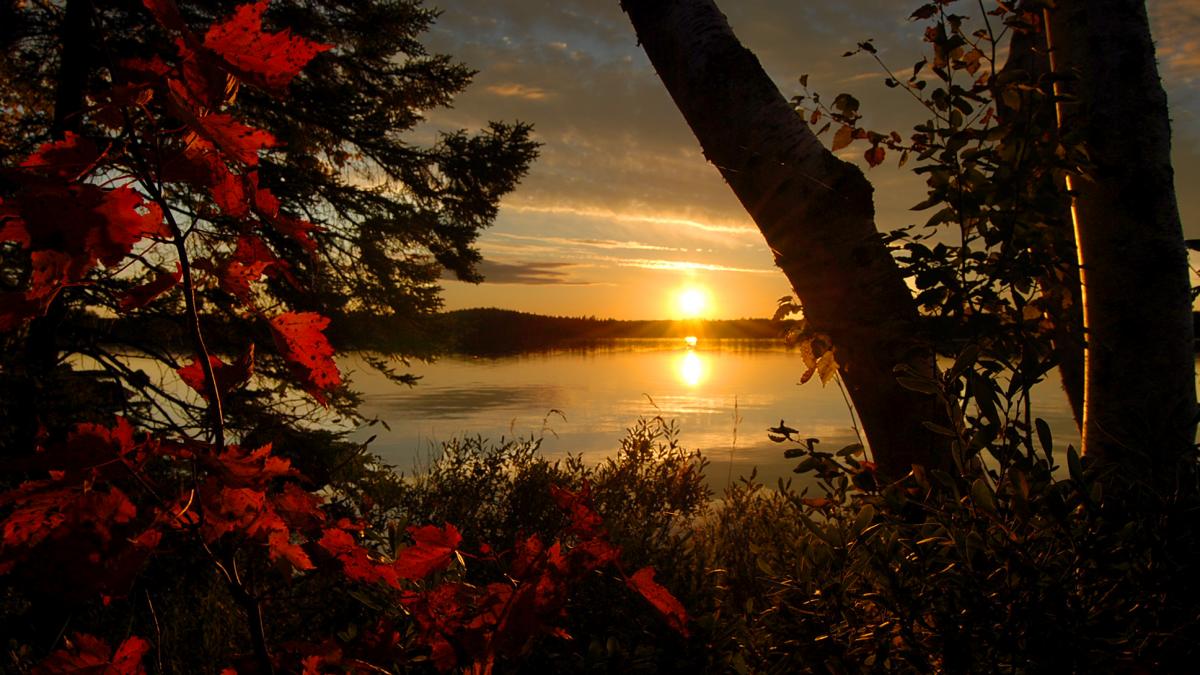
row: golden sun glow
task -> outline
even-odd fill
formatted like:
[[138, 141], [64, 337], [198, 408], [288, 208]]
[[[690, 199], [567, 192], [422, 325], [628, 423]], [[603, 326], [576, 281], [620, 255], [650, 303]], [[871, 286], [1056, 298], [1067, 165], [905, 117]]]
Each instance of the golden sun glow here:
[[685, 318], [698, 318], [706, 314], [709, 308], [709, 294], [705, 289], [695, 286], [691, 286], [680, 290], [676, 298], [678, 311]]

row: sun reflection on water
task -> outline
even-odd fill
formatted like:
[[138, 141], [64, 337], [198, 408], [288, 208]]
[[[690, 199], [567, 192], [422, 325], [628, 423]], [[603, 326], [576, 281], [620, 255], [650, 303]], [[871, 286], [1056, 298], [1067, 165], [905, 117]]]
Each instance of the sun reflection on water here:
[[682, 383], [689, 387], [696, 387], [705, 381], [709, 374], [709, 365], [706, 358], [695, 351], [689, 350], [680, 356], [676, 363], [676, 372]]

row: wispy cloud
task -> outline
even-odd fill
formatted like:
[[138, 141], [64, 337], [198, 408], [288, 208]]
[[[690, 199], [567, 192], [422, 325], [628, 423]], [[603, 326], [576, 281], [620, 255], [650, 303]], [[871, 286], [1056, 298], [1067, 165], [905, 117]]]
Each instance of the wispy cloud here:
[[582, 206], [525, 204], [506, 204], [505, 208], [518, 212], [557, 214], [625, 222], [685, 227], [712, 233], [743, 235], [758, 235], [758, 230], [750, 225], [731, 222], [720, 222], [694, 219], [680, 216], [622, 212], [605, 209]]
[[706, 271], [777, 275], [781, 273], [776, 269], [742, 268], [723, 265], [690, 261], [684, 261], [657, 259], [611, 259], [617, 266], [655, 270], [674, 271]]
[[845, 77], [838, 81], [841, 83], [845, 83], [865, 81], [868, 80], [881, 79], [885, 77], [884, 73], [875, 71], [868, 72], [864, 72]]
[[535, 101], [540, 101], [547, 98], [552, 94], [544, 89], [537, 87], [532, 87], [516, 83], [505, 83], [486, 87], [486, 91], [495, 95], [503, 97], [514, 97], [526, 100]]
[[499, 284], [542, 285], [570, 285], [574, 286], [591, 285], [591, 282], [571, 278], [569, 271], [580, 266], [572, 263], [556, 262], [527, 262], [523, 261], [505, 262], [494, 260], [484, 260], [478, 266], [478, 270], [484, 277], [486, 283]]
[[544, 248], [553, 250], [552, 246], [582, 247], [612, 250], [635, 250], [685, 252], [691, 249], [677, 247], [663, 246], [628, 240], [623, 241], [607, 239], [583, 238], [572, 238], [549, 236], [530, 236], [507, 233], [493, 233], [493, 237], [505, 239], [532, 242], [548, 245]]

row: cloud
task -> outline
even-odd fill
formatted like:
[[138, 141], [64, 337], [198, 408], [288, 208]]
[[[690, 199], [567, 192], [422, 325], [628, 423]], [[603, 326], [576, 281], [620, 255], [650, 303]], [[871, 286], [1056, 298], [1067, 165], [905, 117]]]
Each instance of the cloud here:
[[507, 233], [494, 233], [493, 237], [513, 240], [534, 242], [547, 245], [541, 248], [553, 251], [561, 250], [561, 247], [583, 247], [616, 250], [637, 250], [685, 252], [690, 249], [685, 248], [655, 245], [636, 241], [622, 241], [607, 239], [586, 239], [550, 236], [530, 236]]
[[719, 264], [703, 263], [699, 262], [657, 259], [627, 259], [613, 258], [609, 259], [621, 267], [631, 267], [643, 269], [671, 271], [706, 271], [777, 275], [781, 272], [777, 269], [738, 268]]
[[1194, 90], [1200, 83], [1200, 9], [1193, 0], [1151, 0], [1147, 5], [1156, 42], [1157, 55], [1169, 77], [1178, 79], [1190, 89]]
[[591, 282], [576, 280], [570, 276], [569, 270], [581, 266], [573, 263], [557, 262], [528, 262], [524, 261], [506, 262], [484, 259], [477, 268], [484, 278], [485, 283], [496, 284], [540, 285], [591, 285]]
[[528, 86], [515, 83], [506, 83], [487, 86], [485, 90], [498, 96], [505, 97], [514, 97], [532, 101], [540, 101], [545, 99], [552, 94], [541, 88]]
[[741, 235], [758, 235], [759, 231], [753, 225], [727, 221], [722, 222], [706, 221], [666, 214], [633, 213], [595, 207], [567, 205], [544, 205], [533, 203], [524, 203], [510, 204], [506, 203], [504, 207], [517, 212], [555, 214], [638, 223], [684, 227], [714, 233]]

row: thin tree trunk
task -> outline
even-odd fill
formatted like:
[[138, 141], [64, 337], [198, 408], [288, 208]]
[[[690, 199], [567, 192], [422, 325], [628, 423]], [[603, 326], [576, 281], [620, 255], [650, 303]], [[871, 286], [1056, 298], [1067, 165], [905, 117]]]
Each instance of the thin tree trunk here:
[[[60, 291], [47, 307], [45, 314], [34, 318], [27, 329], [23, 364], [26, 382], [22, 388], [27, 394], [14, 403], [15, 437], [9, 451], [11, 455], [32, 452], [40, 429], [54, 403], [49, 393], [57, 389], [51, 381], [56, 376], [59, 354], [58, 332], [69, 310], [65, 291]], [[78, 132], [82, 124], [81, 113], [85, 105], [85, 91], [90, 66], [92, 7], [91, 0], [67, 0], [60, 30], [61, 50], [50, 135], [54, 140], [62, 140], [68, 132]]]
[[1179, 459], [1195, 444], [1196, 403], [1192, 318], [1187, 257], [1174, 191], [1167, 100], [1159, 79], [1144, 3], [1139, 0], [1061, 0], [1049, 15], [1051, 58], [1056, 73], [1073, 77], [1061, 85], [1079, 101], [1060, 103], [1060, 124], [1065, 136], [1077, 135], [1083, 142], [1091, 162], [1070, 184], [1082, 279], [1085, 330], [1087, 335], [1083, 443], [1085, 454], [1119, 465], [1127, 478], [1151, 472], [1167, 478], [1176, 474]]
[[[1078, 429], [1083, 429], [1084, 371], [1084, 339], [1081, 289], [1071, 212], [1071, 200], [1060, 180], [1052, 189], [1063, 192], [1053, 205], [1037, 215], [1053, 225], [1053, 248], [1046, 252], [1056, 266], [1038, 280], [1044, 296], [1051, 301], [1046, 308], [1053, 325], [1050, 336], [1054, 359], [1057, 364], [1061, 383]], [[1007, 141], [1035, 145], [1043, 135], [1057, 126], [1055, 105], [1052, 99], [1031, 94], [1023, 96], [1019, 109], [1011, 109], [998, 92], [994, 98], [1001, 119], [1015, 125]], [[1052, 73], [1046, 37], [1041, 31], [1025, 30], [1014, 32], [1009, 47], [1009, 55], [1002, 69], [1002, 74], [1020, 78], [1024, 83], [1035, 86], [1041, 84]], [[1037, 152], [1019, 152], [1017, 156], [1028, 157], [1024, 162], [1038, 161]], [[1028, 176], [1028, 167], [1016, 167]]]
[[923, 423], [933, 421], [944, 424], [946, 413], [935, 397], [899, 387], [893, 369], [900, 364], [931, 378], [937, 370], [931, 345], [919, 338], [918, 314], [912, 296], [874, 224], [873, 189], [858, 168], [831, 155], [787, 102], [750, 51], [743, 47], [712, 0], [622, 0], [622, 5], [654, 67], [704, 150], [757, 224], [804, 307], [805, 316], [815, 330], [831, 336], [844, 380], [882, 473], [894, 477], [904, 475], [912, 464], [952, 467], [945, 439], [930, 433]]

